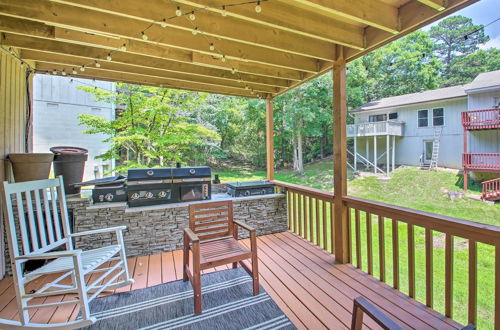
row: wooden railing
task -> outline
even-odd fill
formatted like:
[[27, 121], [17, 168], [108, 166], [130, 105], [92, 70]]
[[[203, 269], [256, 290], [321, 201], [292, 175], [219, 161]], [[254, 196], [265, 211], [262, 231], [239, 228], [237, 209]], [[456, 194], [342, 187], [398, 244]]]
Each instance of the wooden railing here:
[[[495, 329], [500, 329], [500, 227], [492, 226], [385, 204], [349, 196], [344, 198], [350, 216], [349, 227], [350, 263], [385, 282], [432, 308], [437, 304], [444, 307], [444, 314], [451, 318], [465, 306], [467, 311], [467, 323], [477, 324], [478, 304], [478, 276], [481, 276], [480, 297], [481, 301], [490, 297], [495, 306], [494, 310], [490, 309], [491, 315], [485, 316], [489, 311], [481, 310], [482, 317], [489, 320], [497, 319]], [[467, 300], [455, 308], [453, 303], [458, 299], [454, 294], [456, 288], [467, 287]], [[444, 259], [444, 278], [436, 279], [435, 258]], [[478, 265], [489, 265], [486, 273], [478, 273]], [[425, 294], [417, 296], [417, 289], [425, 287]], [[444, 292], [440, 297], [444, 303], [436, 298], [434, 294]], [[444, 282], [444, 290], [435, 290]], [[478, 255], [478, 244], [483, 252]], [[460, 292], [459, 300], [463, 298], [463, 292]]]
[[364, 136], [385, 135], [390, 135], [403, 136], [403, 127], [404, 123], [396, 121], [382, 121], [380, 122], [372, 122], [352, 124], [347, 126], [347, 137], [353, 137], [355, 136], [360, 137]]
[[482, 199], [491, 200], [500, 200], [500, 178], [496, 178], [498, 179], [487, 180], [482, 182]]
[[463, 160], [463, 168], [467, 169], [496, 170], [500, 170], [500, 153], [463, 153], [462, 162]]
[[333, 193], [326, 192], [321, 190], [288, 183], [279, 181], [272, 181], [278, 186], [286, 189], [288, 208], [288, 224], [289, 230], [293, 232], [312, 243], [332, 253], [334, 245], [333, 238]]
[[483, 110], [466, 111], [461, 113], [462, 125], [467, 129], [479, 129], [500, 128], [500, 109], [487, 109]]

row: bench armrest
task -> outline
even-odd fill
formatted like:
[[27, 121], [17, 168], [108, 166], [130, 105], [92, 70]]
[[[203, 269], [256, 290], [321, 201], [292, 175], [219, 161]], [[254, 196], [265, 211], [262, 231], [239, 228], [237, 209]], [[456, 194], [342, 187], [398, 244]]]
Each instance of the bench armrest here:
[[76, 256], [82, 253], [82, 250], [77, 249], [77, 250], [60, 251], [37, 254], [25, 255], [14, 258], [17, 260], [38, 260], [49, 259], [53, 259], [61, 257], [71, 257]]
[[250, 232], [251, 233], [257, 231], [253, 227], [248, 225], [245, 223], [235, 220], [234, 219], [234, 224]]
[[90, 235], [102, 233], [113, 232], [117, 232], [125, 230], [128, 227], [124, 226], [117, 226], [113, 227], [99, 229], [80, 232], [70, 234], [70, 237], [74, 237]]
[[188, 240], [189, 242], [194, 243], [199, 243], [199, 237], [189, 228], [185, 228], [184, 230], [185, 236]]

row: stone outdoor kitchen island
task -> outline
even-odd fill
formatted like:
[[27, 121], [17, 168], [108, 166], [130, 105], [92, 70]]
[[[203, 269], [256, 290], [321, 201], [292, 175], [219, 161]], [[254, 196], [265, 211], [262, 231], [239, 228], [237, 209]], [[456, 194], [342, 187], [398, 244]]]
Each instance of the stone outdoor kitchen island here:
[[[204, 203], [202, 202], [187, 202], [130, 208], [124, 203], [116, 203], [94, 204], [88, 198], [68, 198], [68, 209], [73, 211], [73, 232], [77, 232], [96, 229], [123, 225], [127, 226], [124, 236], [127, 256], [143, 256], [181, 249], [183, 245], [183, 229], [188, 227], [189, 221], [188, 206], [192, 203]], [[286, 199], [284, 194], [275, 194], [233, 198], [224, 193], [212, 194], [212, 201], [227, 200], [233, 200], [234, 219], [245, 222], [256, 229], [258, 235], [263, 235], [287, 231], [287, 216]], [[82, 238], [76, 238], [75, 247], [81, 249], [91, 249], [103, 246], [111, 239], [111, 233]], [[247, 233], [241, 230], [240, 237], [246, 238]]]

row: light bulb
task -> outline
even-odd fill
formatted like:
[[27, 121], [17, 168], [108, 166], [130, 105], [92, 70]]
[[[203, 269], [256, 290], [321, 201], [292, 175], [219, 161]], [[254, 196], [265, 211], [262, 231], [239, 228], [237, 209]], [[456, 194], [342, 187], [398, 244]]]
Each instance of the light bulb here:
[[247, 91], [249, 89], [248, 85], [246, 85], [245, 88]]
[[66, 76], [67, 75], [65, 71], [63, 69], [62, 74], [64, 76]]
[[53, 70], [52, 73], [53, 75], [57, 75], [57, 71], [55, 70]]
[[255, 5], [255, 9], [256, 13], [260, 13], [262, 11], [262, 7], [260, 5], [260, 1], [258, 1], [256, 7]]
[[166, 19], [164, 18], [160, 24], [162, 28], [166, 28], [167, 26]]
[[194, 13], [194, 11], [189, 15], [189, 19], [192, 21], [193, 21], [197, 18], [196, 17]]
[[253, 94], [254, 94], [254, 91], [252, 89], [250, 93]]
[[225, 17], [227, 16], [227, 13], [225, 5], [223, 7], [222, 5], [222, 10], [221, 15]]
[[73, 67], [72, 72], [72, 74], [75, 75], [77, 74], [77, 72]]
[[182, 15], [182, 11], [181, 11], [179, 6], [178, 6], [175, 13], [177, 17], [178, 16], [181, 16]]
[[192, 34], [195, 35], [199, 34], [197, 33], [199, 32], [197, 26], [196, 28], [192, 30]]
[[235, 74], [236, 73], [236, 69], [234, 68], [231, 69], [232, 74]]
[[95, 67], [100, 68], [101, 66], [99, 62], [97, 61], [95, 61]]
[[112, 59], [111, 54], [108, 54], [107, 58], [106, 56], [107, 61], [111, 61]]
[[85, 70], [85, 66], [81, 66], [83, 67], [80, 67], [80, 71], [84, 72]]
[[120, 48], [121, 51], [126, 51], [127, 50], [126, 45], [127, 44], [123, 44]]
[[216, 50], [215, 49], [215, 47], [213, 43], [210, 43], [209, 49], [212, 51]]
[[223, 62], [227, 61], [226, 60], [225, 56], [222, 56], [221, 61]]
[[148, 36], [143, 32], [141, 32], [142, 36], [143, 41], [144, 40], [148, 40]]

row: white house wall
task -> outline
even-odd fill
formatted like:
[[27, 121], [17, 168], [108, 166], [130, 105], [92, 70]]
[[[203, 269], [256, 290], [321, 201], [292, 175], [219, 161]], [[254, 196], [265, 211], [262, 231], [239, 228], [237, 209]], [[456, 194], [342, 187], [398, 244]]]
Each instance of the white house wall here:
[[[398, 121], [405, 122], [403, 137], [396, 137], [396, 164], [401, 165], [409, 165], [418, 166], [420, 163], [420, 157], [423, 152], [423, 140], [433, 140], [434, 127], [419, 128], [417, 125], [417, 110], [439, 108], [444, 108], [444, 123], [439, 153], [438, 166], [461, 169], [461, 160], [463, 148], [463, 128], [461, 122], [461, 112], [467, 110], [467, 97], [462, 97], [448, 100], [444, 100], [372, 111], [366, 111], [356, 114], [356, 122], [367, 122], [370, 115], [394, 112], [398, 112]], [[366, 140], [369, 140], [370, 146], [370, 161], [373, 161], [373, 137], [358, 138], [358, 153], [364, 156], [366, 151]], [[377, 138], [377, 148], [379, 157], [386, 150], [386, 141], [385, 136]], [[382, 157], [377, 164], [386, 164], [386, 158]], [[432, 124], [431, 118], [429, 123]]]
[[110, 90], [114, 89], [114, 84], [110, 82], [96, 81], [81, 79], [74, 79], [72, 83], [68, 77], [41, 75], [36, 75], [34, 82], [34, 112], [33, 116], [34, 124], [33, 144], [35, 152], [49, 152], [50, 147], [58, 145], [65, 145], [82, 147], [89, 150], [89, 156], [85, 168], [84, 179], [95, 179], [95, 169], [99, 170], [97, 175], [102, 175], [104, 165], [111, 170], [113, 164], [108, 161], [104, 162], [94, 158], [98, 155], [104, 153], [108, 148], [110, 144], [102, 142], [107, 136], [100, 134], [94, 135], [83, 134], [85, 127], [79, 125], [78, 114], [89, 114], [101, 116], [107, 119], [114, 119], [114, 105], [103, 102], [96, 102], [91, 94], [78, 89], [82, 82]]

